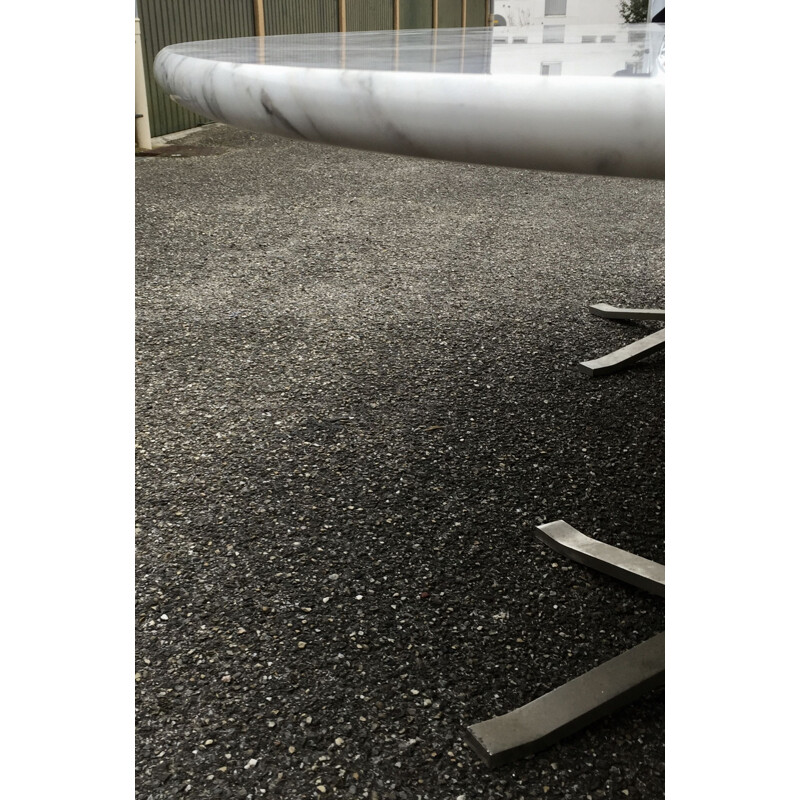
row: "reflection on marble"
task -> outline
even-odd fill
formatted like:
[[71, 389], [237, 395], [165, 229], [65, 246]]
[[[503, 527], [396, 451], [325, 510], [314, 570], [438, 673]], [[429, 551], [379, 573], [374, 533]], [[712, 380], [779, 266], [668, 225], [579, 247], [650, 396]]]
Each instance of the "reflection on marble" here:
[[664, 118], [663, 25], [565, 28], [564, 42], [544, 43], [538, 28], [512, 41], [493, 28], [292, 35], [186, 43], [166, 47], [154, 62], [157, 79], [174, 100], [205, 117], [242, 128], [311, 141], [384, 152], [513, 167], [610, 175], [662, 178], [664, 173]]

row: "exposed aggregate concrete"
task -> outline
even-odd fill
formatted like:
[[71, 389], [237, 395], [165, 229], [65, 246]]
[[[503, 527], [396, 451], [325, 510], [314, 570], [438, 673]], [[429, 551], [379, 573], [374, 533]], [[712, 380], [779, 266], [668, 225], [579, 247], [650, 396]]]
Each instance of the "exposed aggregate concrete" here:
[[664, 303], [664, 186], [658, 182], [548, 174], [387, 156], [298, 143], [212, 125], [185, 139], [186, 156], [137, 159], [137, 619], [137, 798], [368, 798], [374, 800], [505, 798], [656, 798], [664, 795], [664, 694], [654, 693], [526, 761], [488, 771], [462, 740], [464, 727], [528, 702], [664, 629], [664, 602], [565, 560], [535, 540], [533, 525], [562, 518], [589, 536], [664, 562], [664, 356], [656, 355], [621, 374], [594, 380], [575, 371], [574, 363], [604, 354], [658, 327], [657, 323], [620, 324], [591, 317], [585, 307], [595, 301], [656, 308]]

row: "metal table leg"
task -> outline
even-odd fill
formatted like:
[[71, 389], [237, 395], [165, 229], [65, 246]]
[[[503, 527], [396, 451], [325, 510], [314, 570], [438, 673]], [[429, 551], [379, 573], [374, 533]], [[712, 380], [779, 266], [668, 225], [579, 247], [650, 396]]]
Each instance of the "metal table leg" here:
[[[621, 370], [656, 351], [663, 349], [665, 345], [665, 331], [662, 329], [629, 345], [597, 359], [578, 363], [578, 370], [593, 376], [598, 376]], [[665, 311], [661, 309], [635, 309], [614, 307], [606, 303], [600, 303], [589, 306], [590, 313], [603, 318], [622, 320], [665, 320]]]
[[[466, 740], [487, 766], [494, 767], [531, 754], [550, 746], [560, 739], [628, 704], [664, 682], [664, 657], [665, 635], [661, 633], [526, 705], [500, 716], [469, 726], [466, 732]], [[664, 597], [664, 566], [585, 536], [562, 520], [537, 527], [537, 537], [555, 550], [578, 562], [660, 596]]]
[[597, 570], [651, 593], [664, 597], [665, 589], [665, 569], [663, 565], [593, 539], [578, 531], [563, 520], [559, 520], [536, 527], [536, 537], [556, 551], [579, 563]]

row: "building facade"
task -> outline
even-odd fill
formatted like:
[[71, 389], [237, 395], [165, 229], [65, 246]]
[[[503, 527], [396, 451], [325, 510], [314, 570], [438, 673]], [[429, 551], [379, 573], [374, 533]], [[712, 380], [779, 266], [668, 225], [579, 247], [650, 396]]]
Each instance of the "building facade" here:
[[622, 19], [619, 10], [619, 0], [494, 0], [494, 22], [495, 26], [524, 27], [556, 23], [562, 25], [603, 25], [621, 23]]

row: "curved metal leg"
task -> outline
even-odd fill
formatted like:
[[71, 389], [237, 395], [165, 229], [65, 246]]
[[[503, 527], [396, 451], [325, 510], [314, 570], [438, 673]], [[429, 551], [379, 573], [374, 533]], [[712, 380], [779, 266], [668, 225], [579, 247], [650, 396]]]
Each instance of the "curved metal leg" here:
[[535, 535], [541, 541], [572, 560], [621, 580], [631, 585], [662, 597], [665, 593], [665, 569], [663, 565], [593, 539], [580, 532], [562, 520], [537, 526]]
[[[629, 345], [597, 359], [578, 363], [578, 370], [594, 377], [618, 371], [624, 369], [633, 363], [665, 347], [665, 330], [661, 329]], [[590, 313], [603, 318], [622, 320], [665, 320], [665, 311], [661, 309], [633, 309], [616, 307], [605, 303], [600, 303], [589, 306]]]
[[568, 735], [628, 704], [664, 683], [665, 634], [661, 633], [604, 663], [530, 703], [501, 716], [471, 726], [467, 729], [466, 740], [488, 767], [495, 767], [546, 748]]
[[[465, 736], [467, 742], [488, 767], [494, 767], [542, 750], [564, 737], [632, 702], [654, 688], [663, 685], [665, 672], [665, 634], [661, 633], [525, 705], [506, 714], [469, 726]], [[580, 563], [663, 597], [664, 593], [664, 566], [595, 540], [581, 533], [562, 520], [537, 527], [537, 537], [553, 549]]]
[[635, 320], [665, 320], [665, 310], [661, 309], [637, 309], [616, 307], [606, 303], [598, 303], [589, 306], [589, 311], [594, 315], [610, 319]]

